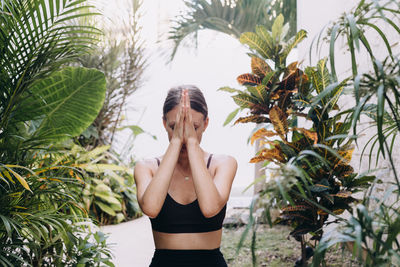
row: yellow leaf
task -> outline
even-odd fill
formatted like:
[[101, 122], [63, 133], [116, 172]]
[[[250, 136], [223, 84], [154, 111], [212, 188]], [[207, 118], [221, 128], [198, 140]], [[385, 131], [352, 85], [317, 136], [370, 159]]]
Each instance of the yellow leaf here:
[[302, 128], [297, 128], [295, 127], [292, 129], [300, 132], [306, 136], [308, 138], [314, 141], [314, 144], [317, 144], [318, 140], [318, 134], [315, 132]]
[[76, 179], [78, 180], [82, 183], [84, 183], [82, 179], [76, 174], [75, 175]]
[[[15, 184], [15, 180], [14, 182], [10, 174], [5, 170], [6, 171], [3, 171], [4, 176], [5, 176], [14, 184]], [[1, 172], [0, 175], [1, 177]]]
[[252, 146], [255, 140], [266, 137], [272, 137], [278, 135], [276, 132], [271, 131], [264, 129], [266, 128], [261, 128], [254, 133], [251, 138], [251, 142]]
[[341, 198], [349, 198], [352, 194], [351, 192], [347, 191], [341, 191], [337, 193], [334, 195]]
[[260, 151], [258, 156], [253, 157], [250, 161], [250, 163], [254, 163], [262, 161], [268, 161], [281, 162], [285, 162], [285, 160], [284, 156], [280, 150], [278, 146], [271, 149], [264, 149]]
[[343, 214], [342, 213], [346, 210], [342, 209], [335, 209], [337, 210], [333, 210], [333, 213], [337, 215]]
[[334, 167], [335, 168], [340, 165], [344, 165], [348, 164], [351, 160], [353, 151], [354, 151], [354, 146], [350, 146], [350, 147], [351, 148], [338, 151], [338, 154], [342, 157], [341, 159], [337, 158], [336, 159], [337, 162], [336, 163]]
[[328, 215], [328, 213], [321, 209], [320, 208], [317, 212], [318, 215]]
[[24, 188], [32, 192], [29, 186], [24, 178], [20, 175], [11, 169], [8, 170], [17, 178], [17, 179]]
[[283, 140], [286, 140], [285, 134], [286, 135], [288, 131], [288, 124], [286, 115], [279, 107], [275, 106], [270, 110], [269, 115], [270, 119], [273, 125], [275, 130]]
[[265, 74], [271, 71], [271, 69], [265, 61], [257, 57], [252, 57], [251, 60], [251, 68], [253, 73], [258, 76], [262, 78], [266, 75]]
[[252, 116], [242, 117], [241, 117], [236, 120], [234, 124], [241, 123], [254, 122], [256, 123], [269, 122], [269, 119], [263, 116], [259, 115], [250, 115]]
[[259, 146], [261, 147], [267, 144], [271, 146], [274, 146], [278, 143], [275, 141], [265, 140], [261, 140]]

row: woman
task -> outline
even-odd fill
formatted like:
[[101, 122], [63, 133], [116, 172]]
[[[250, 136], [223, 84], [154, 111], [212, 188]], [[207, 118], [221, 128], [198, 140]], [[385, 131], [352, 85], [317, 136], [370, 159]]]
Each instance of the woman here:
[[226, 206], [237, 167], [236, 161], [233, 157], [224, 155], [214, 155], [203, 150], [200, 146], [202, 135], [208, 125], [209, 120], [207, 106], [202, 92], [195, 86], [183, 86], [173, 88], [169, 91], [163, 107], [163, 123], [168, 135], [170, 143], [164, 155], [159, 157], [138, 162], [135, 167], [135, 177], [138, 202], [143, 212], [150, 217], [156, 249], [150, 267], [180, 266], [191, 267], [200, 266], [214, 267], [227, 266], [222, 254], [219, 249], [221, 241], [222, 229], [222, 222], [225, 216]]

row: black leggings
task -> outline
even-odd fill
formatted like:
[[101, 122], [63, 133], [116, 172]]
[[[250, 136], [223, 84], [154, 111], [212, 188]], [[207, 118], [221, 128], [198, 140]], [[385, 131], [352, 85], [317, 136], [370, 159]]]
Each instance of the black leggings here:
[[228, 267], [221, 252], [219, 248], [215, 249], [207, 250], [185, 250], [163, 249], [156, 249], [153, 256], [152, 261], [149, 267], [213, 267]]

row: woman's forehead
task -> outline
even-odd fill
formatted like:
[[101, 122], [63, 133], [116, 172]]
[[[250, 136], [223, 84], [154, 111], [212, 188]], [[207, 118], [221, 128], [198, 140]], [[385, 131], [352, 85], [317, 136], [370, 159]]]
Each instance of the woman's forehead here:
[[[177, 114], [179, 110], [179, 108], [180, 107], [176, 106], [167, 113], [166, 116], [167, 121], [172, 123], [175, 122]], [[204, 119], [204, 115], [200, 112], [197, 111], [193, 109], [191, 109], [191, 113], [193, 122], [196, 123], [201, 123]]]

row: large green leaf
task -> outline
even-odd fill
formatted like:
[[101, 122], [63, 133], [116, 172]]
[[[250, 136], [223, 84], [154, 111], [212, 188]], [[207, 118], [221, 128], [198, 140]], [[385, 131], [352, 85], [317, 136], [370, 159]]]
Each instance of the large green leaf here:
[[291, 50], [299, 44], [303, 39], [307, 37], [307, 32], [304, 30], [299, 30], [301, 31], [297, 32], [296, 36], [292, 37], [287, 43], [280, 57], [281, 64], [285, 61]]
[[262, 39], [256, 34], [252, 32], [244, 32], [240, 37], [240, 42], [244, 44], [247, 44], [250, 48], [255, 50], [257, 52], [265, 59], [270, 59], [271, 55], [269, 51], [268, 43]]
[[280, 37], [282, 33], [284, 20], [284, 18], [281, 13], [275, 20], [272, 26], [272, 37], [275, 42], [279, 42], [280, 41]]
[[93, 122], [102, 106], [105, 97], [106, 81], [103, 73], [97, 70], [78, 67], [68, 67], [60, 71], [57, 71], [47, 78], [35, 83], [33, 87], [29, 90], [31, 95], [25, 97], [18, 108], [13, 115], [14, 120], [25, 121], [40, 118], [41, 122], [34, 134], [35, 138], [54, 140], [61, 140], [73, 136], [77, 136], [82, 132]]

